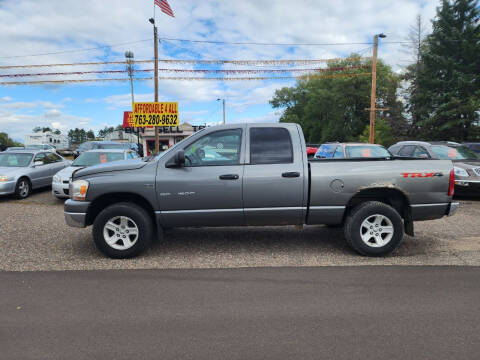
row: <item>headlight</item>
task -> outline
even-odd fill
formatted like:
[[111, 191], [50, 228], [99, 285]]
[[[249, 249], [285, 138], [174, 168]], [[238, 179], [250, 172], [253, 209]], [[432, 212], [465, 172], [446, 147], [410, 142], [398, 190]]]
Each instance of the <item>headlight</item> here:
[[70, 188], [70, 193], [73, 200], [81, 200], [81, 201], [86, 199], [86, 196], [89, 185], [88, 181], [84, 180], [76, 180], [71, 183]]
[[458, 167], [454, 167], [454, 172], [456, 176], [461, 176], [465, 177], [469, 176], [466, 170]]
[[57, 175], [56, 174], [53, 178], [53, 182], [56, 183], [60, 183], [61, 181], [60, 177]]
[[6, 176], [0, 176], [0, 182], [4, 182], [8, 181], [8, 177]]

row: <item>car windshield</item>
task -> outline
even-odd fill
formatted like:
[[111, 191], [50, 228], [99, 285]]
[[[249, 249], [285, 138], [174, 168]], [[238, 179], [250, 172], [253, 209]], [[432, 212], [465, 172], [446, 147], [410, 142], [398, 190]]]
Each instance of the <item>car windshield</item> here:
[[335, 150], [338, 145], [339, 144], [322, 144], [318, 150], [317, 151], [315, 155], [316, 158], [332, 158]]
[[454, 146], [438, 145], [432, 145], [432, 150], [438, 159], [449, 160], [478, 160], [480, 159], [479, 155], [474, 152], [470, 149], [464, 146], [458, 146], [452, 147]]
[[90, 166], [118, 160], [123, 160], [124, 156], [123, 152], [87, 152], [80, 155], [72, 164], [72, 166]]
[[380, 158], [391, 157], [391, 154], [384, 148], [380, 146], [362, 145], [356, 145], [352, 146], [346, 146], [346, 154], [347, 158]]
[[0, 155], [0, 167], [27, 167], [30, 163], [31, 160], [33, 156], [33, 154], [27, 153], [23, 154], [15, 153], [3, 153], [1, 154]]
[[112, 143], [114, 144], [106, 143], [97, 143], [99, 144], [95, 144], [94, 147], [96, 149], [124, 149], [125, 147], [126, 146], [122, 143]]

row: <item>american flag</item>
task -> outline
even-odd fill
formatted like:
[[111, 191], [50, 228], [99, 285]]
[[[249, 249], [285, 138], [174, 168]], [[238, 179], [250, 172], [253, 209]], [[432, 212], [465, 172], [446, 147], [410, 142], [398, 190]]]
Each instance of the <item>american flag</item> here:
[[154, 0], [155, 5], [159, 6], [160, 7], [162, 12], [172, 17], [175, 17], [173, 12], [167, 0]]

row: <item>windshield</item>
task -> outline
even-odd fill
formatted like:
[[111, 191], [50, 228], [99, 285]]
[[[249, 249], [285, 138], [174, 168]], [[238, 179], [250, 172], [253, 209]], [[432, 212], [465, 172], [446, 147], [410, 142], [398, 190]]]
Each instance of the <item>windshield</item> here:
[[116, 143], [112, 144], [106, 143], [108, 144], [102, 143], [98, 143], [100, 144], [94, 144], [93, 148], [96, 149], [124, 149], [125, 147], [123, 143]]
[[0, 167], [26, 167], [29, 165], [32, 158], [33, 154], [28, 153], [22, 154], [8, 153], [2, 153], [4, 154], [0, 154]]
[[124, 153], [94, 152], [87, 152], [80, 155], [72, 164], [72, 166], [90, 166], [108, 162], [120, 160], [124, 159]]
[[353, 146], [346, 146], [346, 154], [347, 158], [380, 158], [391, 157], [391, 154], [384, 148], [380, 146], [362, 145], [357, 145]]
[[480, 159], [480, 157], [474, 152], [468, 148], [464, 146], [453, 147], [444, 145], [432, 145], [432, 150], [438, 159], [447, 160], [476, 160]]
[[316, 158], [332, 158], [335, 150], [338, 145], [339, 144], [333, 143], [335, 144], [322, 144], [318, 150], [317, 151], [315, 155]]

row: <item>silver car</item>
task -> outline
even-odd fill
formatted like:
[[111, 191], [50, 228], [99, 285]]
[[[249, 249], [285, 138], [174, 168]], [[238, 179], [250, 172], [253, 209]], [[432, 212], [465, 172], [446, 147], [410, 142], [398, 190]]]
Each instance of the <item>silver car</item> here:
[[5, 152], [0, 153], [0, 195], [4, 195], [15, 194], [17, 198], [22, 199], [28, 197], [33, 189], [49, 186], [55, 173], [64, 168], [70, 165], [70, 161], [65, 159], [59, 155], [49, 151], [27, 150], [15, 150], [17, 151]]
[[69, 198], [69, 183], [73, 172], [77, 169], [109, 162], [121, 160], [137, 158], [138, 154], [134, 150], [112, 149], [99, 149], [87, 151], [82, 153], [75, 159], [71, 165], [56, 173], [52, 180], [52, 194], [57, 198]]

